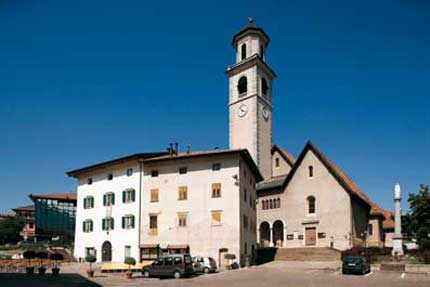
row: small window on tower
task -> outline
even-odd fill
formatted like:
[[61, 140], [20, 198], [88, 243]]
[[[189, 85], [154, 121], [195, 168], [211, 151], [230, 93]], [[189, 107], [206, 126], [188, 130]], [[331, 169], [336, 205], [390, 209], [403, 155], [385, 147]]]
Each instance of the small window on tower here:
[[247, 78], [244, 76], [240, 78], [238, 82], [238, 91], [239, 95], [243, 94], [247, 92]]
[[267, 82], [265, 78], [262, 78], [262, 91], [263, 95], [267, 95], [268, 90], [269, 88]]
[[309, 177], [312, 178], [314, 174], [313, 166], [310, 166], [308, 167], [309, 171]]
[[264, 56], [264, 46], [262, 45], [260, 45], [260, 56], [263, 60]]
[[241, 47], [241, 60], [243, 60], [247, 57], [247, 53], [246, 51], [247, 49], [246, 44], [242, 44]]
[[275, 167], [279, 167], [280, 166], [279, 159], [280, 158], [275, 158]]

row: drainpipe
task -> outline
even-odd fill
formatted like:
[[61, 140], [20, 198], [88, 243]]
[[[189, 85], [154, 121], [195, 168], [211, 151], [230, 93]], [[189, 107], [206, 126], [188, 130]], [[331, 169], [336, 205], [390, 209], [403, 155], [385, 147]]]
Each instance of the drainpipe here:
[[139, 173], [139, 202], [138, 207], [139, 205], [138, 212], [138, 256], [139, 254], [138, 262], [140, 262], [141, 258], [141, 252], [140, 248], [141, 238], [141, 222], [142, 214], [141, 210], [142, 200], [142, 191], [143, 171], [143, 159], [139, 159], [139, 164], [140, 168]]

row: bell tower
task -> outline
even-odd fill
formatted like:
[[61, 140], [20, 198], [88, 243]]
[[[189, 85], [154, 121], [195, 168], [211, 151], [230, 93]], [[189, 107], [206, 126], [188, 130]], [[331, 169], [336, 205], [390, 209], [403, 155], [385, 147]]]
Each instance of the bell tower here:
[[230, 149], [239, 149], [246, 148], [249, 152], [260, 170], [264, 178], [266, 179], [271, 177], [272, 119], [272, 82], [276, 75], [267, 64], [265, 52], [269, 42], [269, 37], [261, 28], [257, 26], [253, 20], [249, 19], [247, 25], [234, 36], [232, 44], [236, 51], [236, 63], [228, 67], [226, 72], [229, 78], [229, 141]]

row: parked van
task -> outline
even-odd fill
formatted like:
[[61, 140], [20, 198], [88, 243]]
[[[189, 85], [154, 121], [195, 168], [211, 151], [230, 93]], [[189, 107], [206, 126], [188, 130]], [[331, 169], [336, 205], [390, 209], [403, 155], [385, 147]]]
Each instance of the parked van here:
[[157, 259], [150, 265], [143, 268], [142, 273], [145, 278], [154, 277], [170, 277], [179, 278], [184, 276], [188, 276], [194, 274], [192, 258], [189, 254], [172, 254], [170, 255], [164, 255]]

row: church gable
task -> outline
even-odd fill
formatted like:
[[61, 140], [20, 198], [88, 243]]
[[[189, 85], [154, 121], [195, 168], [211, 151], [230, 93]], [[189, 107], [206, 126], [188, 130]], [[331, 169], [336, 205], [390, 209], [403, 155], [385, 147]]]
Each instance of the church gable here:
[[284, 175], [287, 175], [291, 170], [294, 164], [295, 160], [294, 156], [293, 156], [289, 153], [278, 146], [276, 145], [272, 148], [271, 152], [272, 158], [272, 177], [276, 177]]

